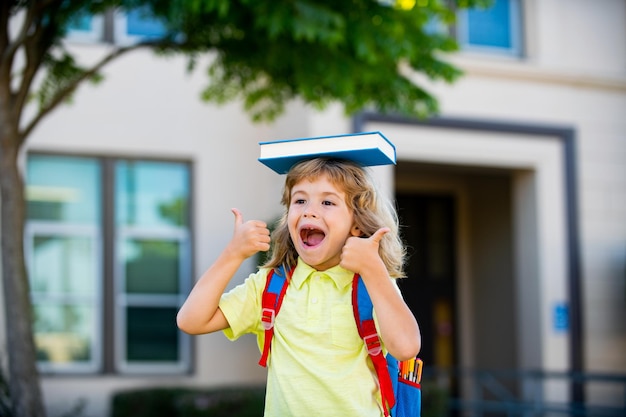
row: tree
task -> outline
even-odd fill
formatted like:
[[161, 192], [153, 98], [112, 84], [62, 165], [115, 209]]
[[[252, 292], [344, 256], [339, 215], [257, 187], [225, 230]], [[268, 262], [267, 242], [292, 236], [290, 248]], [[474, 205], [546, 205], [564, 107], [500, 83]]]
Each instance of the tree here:
[[[14, 415], [18, 417], [45, 416], [39, 384], [32, 328], [29, 285], [23, 253], [23, 233], [25, 210], [23, 180], [18, 164], [18, 155], [28, 137], [44, 117], [70, 98], [77, 87], [88, 81], [99, 82], [101, 69], [110, 62], [138, 48], [151, 48], [162, 54], [185, 54], [192, 70], [201, 54], [212, 53], [208, 84], [202, 97], [220, 103], [241, 99], [253, 120], [272, 120], [282, 112], [286, 103], [297, 97], [319, 109], [332, 102], [342, 102], [347, 113], [353, 113], [367, 107], [381, 111], [423, 116], [437, 112], [437, 101], [426, 91], [408, 79], [411, 72], [423, 73], [429, 78], [452, 82], [461, 72], [440, 58], [440, 52], [454, 52], [456, 44], [446, 31], [426, 31], [427, 23], [437, 22], [444, 28], [453, 21], [455, 7], [471, 7], [487, 2], [483, 0], [344, 0], [125, 0], [3, 0], [0, 6], [0, 185], [2, 260], [10, 389]], [[63, 41], [69, 24], [80, 16], [100, 14], [115, 9], [139, 9], [162, 20], [167, 32], [162, 38], [124, 47], [114, 47], [92, 67], [82, 67], [65, 47]]]

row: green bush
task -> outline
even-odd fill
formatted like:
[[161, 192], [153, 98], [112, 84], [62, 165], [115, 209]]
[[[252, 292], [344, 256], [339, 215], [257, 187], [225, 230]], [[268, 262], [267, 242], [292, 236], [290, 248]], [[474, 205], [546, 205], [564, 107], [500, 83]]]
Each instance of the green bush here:
[[234, 416], [243, 417], [263, 417], [264, 407], [265, 387], [239, 387], [237, 388], [202, 389], [168, 388], [156, 388], [127, 391], [116, 393], [112, 400], [112, 417], [230, 417]]
[[[198, 389], [176, 388], [156, 388], [142, 389], [119, 392], [114, 395], [112, 401], [112, 417], [259, 417], [263, 417], [265, 391], [265, 387], [238, 387], [233, 388]], [[448, 392], [432, 381], [422, 381], [422, 417], [440, 417], [447, 415]]]

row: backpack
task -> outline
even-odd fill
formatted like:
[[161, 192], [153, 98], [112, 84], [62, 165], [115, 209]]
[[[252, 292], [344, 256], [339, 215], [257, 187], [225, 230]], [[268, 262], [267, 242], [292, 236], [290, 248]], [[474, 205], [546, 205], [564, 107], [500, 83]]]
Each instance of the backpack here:
[[[419, 417], [421, 410], [421, 388], [420, 383], [422, 362], [418, 359], [400, 362], [391, 355], [383, 355], [381, 342], [376, 329], [373, 317], [373, 305], [364, 283], [359, 275], [355, 273], [352, 285], [352, 303], [355, 320], [360, 337], [363, 339], [376, 372], [381, 393], [382, 403], [385, 417]], [[275, 318], [279, 311], [295, 267], [286, 272], [283, 266], [269, 271], [262, 297], [261, 323], [265, 333], [264, 347], [259, 363], [262, 367], [266, 367], [273, 335]]]

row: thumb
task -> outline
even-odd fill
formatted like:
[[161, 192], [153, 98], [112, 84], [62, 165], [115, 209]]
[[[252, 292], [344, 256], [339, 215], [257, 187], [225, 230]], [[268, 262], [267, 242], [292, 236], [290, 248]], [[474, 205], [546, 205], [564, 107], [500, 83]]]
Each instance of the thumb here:
[[383, 237], [386, 233], [390, 232], [390, 230], [388, 227], [385, 227], [378, 229], [369, 239], [376, 243], [379, 244]]
[[235, 227], [236, 229], [239, 225], [243, 224], [243, 216], [241, 212], [236, 208], [232, 208], [231, 210], [235, 217]]

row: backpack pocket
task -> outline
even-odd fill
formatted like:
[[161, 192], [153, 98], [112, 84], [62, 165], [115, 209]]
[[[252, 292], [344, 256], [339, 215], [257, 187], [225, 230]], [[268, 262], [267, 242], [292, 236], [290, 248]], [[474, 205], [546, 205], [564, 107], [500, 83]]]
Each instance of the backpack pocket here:
[[396, 393], [396, 404], [392, 411], [392, 417], [420, 417], [421, 409], [421, 389], [420, 384], [400, 378], [398, 381]]
[[387, 358], [387, 367], [392, 380], [392, 387], [394, 392], [395, 404], [391, 411], [391, 417], [421, 417], [421, 387], [420, 383], [421, 377], [421, 368], [418, 372], [414, 367], [412, 372], [403, 374], [403, 368], [399, 362], [392, 356], [388, 353]]

